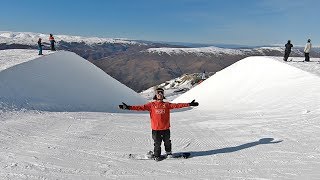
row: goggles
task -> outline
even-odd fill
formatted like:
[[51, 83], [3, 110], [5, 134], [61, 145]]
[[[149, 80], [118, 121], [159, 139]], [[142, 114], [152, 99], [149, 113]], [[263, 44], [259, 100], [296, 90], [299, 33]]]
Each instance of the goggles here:
[[164, 95], [164, 91], [160, 90], [155, 92], [157, 93], [155, 94], [159, 94]]

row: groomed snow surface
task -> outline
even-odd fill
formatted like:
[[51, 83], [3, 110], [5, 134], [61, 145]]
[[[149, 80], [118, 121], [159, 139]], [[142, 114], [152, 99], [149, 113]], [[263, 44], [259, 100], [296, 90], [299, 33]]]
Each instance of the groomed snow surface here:
[[[85, 112], [65, 112], [61, 111], [53, 112], [26, 109], [17, 111], [0, 109], [0, 140], [1, 144], [0, 159], [0, 179], [320, 179], [320, 167], [320, 82], [319, 75], [305, 71], [319, 65], [318, 62], [295, 62], [295, 66], [302, 64], [303, 68], [292, 67], [293, 62], [284, 63], [279, 61], [279, 57], [249, 57], [217, 73], [199, 85], [177, 98], [176, 102], [188, 102], [195, 98], [201, 105], [188, 111], [171, 113], [171, 136], [174, 152], [191, 152], [191, 158], [167, 160], [156, 162], [152, 160], [135, 160], [127, 158], [130, 153], [144, 154], [153, 149], [153, 144], [148, 113], [129, 113], [122, 111], [116, 114], [114, 108], [107, 105], [104, 112], [94, 112], [93, 108]], [[56, 95], [59, 102], [66, 103], [71, 95], [68, 88], [82, 84], [87, 87], [89, 92], [84, 94], [76, 92], [74, 96], [84, 98], [83, 102], [93, 103], [94, 101], [103, 106], [96, 97], [92, 102], [88, 96], [95, 91], [91, 89], [103, 89], [106, 97], [111, 105], [119, 104], [122, 100], [131, 104], [137, 98], [136, 94], [107, 75], [100, 75], [100, 71], [85, 60], [70, 52], [56, 52], [56, 53], [25, 62], [0, 71], [1, 97], [9, 97], [20, 105], [27, 104], [19, 104], [27, 95], [33, 99], [39, 94], [41, 100], [45, 105], [46, 95], [50, 101]], [[65, 100], [60, 99], [63, 95], [55, 92], [65, 88]], [[38, 92], [37, 83], [49, 93]], [[24, 80], [27, 76], [34, 86], [29, 86]], [[10, 89], [25, 88], [19, 92]], [[55, 85], [49, 86], [47, 81]], [[16, 83], [9, 83], [10, 80]]]

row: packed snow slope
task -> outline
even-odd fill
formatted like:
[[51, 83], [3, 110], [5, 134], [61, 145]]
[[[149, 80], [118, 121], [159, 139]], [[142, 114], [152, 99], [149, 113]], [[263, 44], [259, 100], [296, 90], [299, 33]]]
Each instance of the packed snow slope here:
[[265, 111], [266, 109], [274, 111], [308, 111], [320, 108], [320, 81], [320, 77], [276, 60], [272, 58], [264, 57], [248, 57], [236, 63], [217, 73], [202, 83], [174, 100], [174, 102], [189, 102], [195, 98], [201, 105], [198, 109], [210, 111]]
[[[17, 65], [11, 66], [6, 63], [0, 63], [0, 64], [10, 68], [0, 71], [0, 101], [2, 106], [18, 108], [22, 108], [35, 110], [56, 111], [91, 111], [116, 112], [120, 111], [117, 107], [118, 103], [124, 101], [132, 103], [144, 103], [145, 101], [141, 96], [111, 77], [89, 62], [74, 53], [65, 51], [58, 51], [58, 52], [40, 57]], [[6, 53], [11, 50], [5, 50]], [[5, 57], [2, 61], [6, 61]]]
[[[187, 92], [182, 100], [190, 101], [194, 98], [200, 102], [199, 106], [188, 111], [171, 113], [171, 136], [173, 152], [190, 152], [192, 156], [188, 159], [177, 159], [160, 161], [129, 159], [129, 153], [142, 155], [153, 149], [153, 141], [151, 135], [149, 114], [143, 112], [138, 114], [121, 113], [90, 112], [53, 112], [25, 110], [21, 111], [11, 111], [0, 108], [0, 179], [135, 179], [139, 180], [160, 179], [260, 179], [320, 179], [320, 119], [319, 96], [313, 88], [319, 88], [317, 77], [317, 73], [308, 73], [299, 69], [307, 70], [320, 65], [315, 62], [306, 63], [298, 62], [290, 62], [286, 63], [277, 61], [273, 58], [253, 57], [244, 60], [212, 76], [204, 82]], [[277, 95], [286, 86], [281, 86], [278, 77], [291, 88], [287, 93], [300, 91], [291, 95], [292, 100], [283, 92]], [[128, 104], [136, 103], [127, 101], [128, 93], [118, 92], [113, 96], [123, 95]], [[120, 98], [110, 98], [108, 102], [116, 104], [121, 103]], [[226, 97], [225, 108], [219, 107], [224, 105], [220, 97]], [[79, 72], [77, 63], [72, 63], [75, 67], [75, 72]], [[215, 90], [216, 85], [220, 85], [220, 91]], [[208, 88], [216, 93], [206, 93]], [[198, 89], [199, 94], [189, 94]], [[295, 106], [291, 104], [295, 99], [297, 101]], [[276, 95], [283, 99], [273, 99]], [[54, 78], [48, 78], [55, 84]], [[56, 53], [47, 57], [60, 55]], [[70, 94], [65, 94], [66, 100]], [[271, 77], [262, 77], [263, 74]], [[263, 98], [265, 95], [272, 98]], [[37, 61], [36, 59], [26, 63]], [[59, 67], [63, 73], [63, 67]], [[15, 71], [16, 75], [21, 71]], [[106, 83], [102, 80], [98, 83]], [[69, 76], [74, 73], [70, 71]], [[289, 65], [294, 65], [297, 69]], [[262, 106], [253, 106], [258, 104]]]

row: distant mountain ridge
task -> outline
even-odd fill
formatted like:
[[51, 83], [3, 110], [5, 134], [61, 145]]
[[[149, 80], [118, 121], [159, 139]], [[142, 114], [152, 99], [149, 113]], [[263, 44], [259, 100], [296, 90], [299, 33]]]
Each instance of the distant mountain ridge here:
[[[38, 33], [28, 32], [16, 32], [4, 31], [0, 31], [0, 43], [15, 44], [34, 45], [40, 37], [44, 40], [42, 41], [48, 41], [49, 35], [49, 34]], [[54, 37], [57, 42], [61, 41], [82, 43], [91, 44], [115, 43], [128, 44], [135, 44], [144, 45], [144, 43], [140, 43], [135, 41], [128, 40], [123, 38], [109, 38], [89, 37], [78, 36], [66, 35], [54, 35]]]
[[[172, 45], [155, 43], [151, 42], [142, 42], [120, 38], [110, 38], [88, 37], [65, 35], [57, 35], [53, 34], [56, 42], [56, 46], [57, 50], [66, 50], [71, 51], [76, 53], [82, 57], [88, 60], [96, 60], [108, 56], [123, 52], [129, 53], [147, 49], [149, 48], [164, 47], [185, 47], [183, 46], [176, 46]], [[38, 33], [30, 32], [20, 32], [0, 31], [0, 50], [9, 49], [37, 49], [37, 42], [40, 37], [44, 45], [44, 49], [49, 49], [49, 34]]]
[[[63, 50], [72, 51], [91, 62], [108, 74], [132, 89], [139, 92], [153, 86], [161, 83], [181, 76], [187, 73], [199, 73], [204, 71], [211, 72], [217, 72], [246, 57], [253, 56], [283, 56], [284, 52], [284, 45], [280, 47], [274, 47], [234, 48], [224, 48], [211, 46], [207, 47], [190, 48], [183, 45], [175, 45], [168, 43], [162, 43], [149, 41], [135, 40], [130, 40], [119, 38], [103, 38], [60, 35], [54, 35], [57, 42], [56, 46], [58, 50]], [[37, 33], [0, 32], [0, 49], [37, 49], [36, 41], [40, 37], [44, 38], [45, 49], [50, 49], [47, 40], [50, 35]], [[294, 47], [291, 52], [290, 56], [300, 57], [304, 56], [303, 47]], [[313, 48], [310, 54], [311, 58], [320, 57], [320, 48]]]

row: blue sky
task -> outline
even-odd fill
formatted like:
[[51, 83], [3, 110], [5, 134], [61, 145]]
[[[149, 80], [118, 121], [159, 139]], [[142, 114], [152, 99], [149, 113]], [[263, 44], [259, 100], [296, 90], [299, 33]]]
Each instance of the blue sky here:
[[284, 44], [289, 38], [294, 44], [304, 45], [309, 37], [315, 45], [320, 44], [320, 24], [318, 18], [320, 18], [320, 1], [316, 0], [56, 0], [52, 1], [40, 0], [0, 0], [0, 31], [34, 32], [60, 34], [104, 37], [115, 38], [123, 38], [158, 41], [201, 43], [216, 43], [250, 45]]

